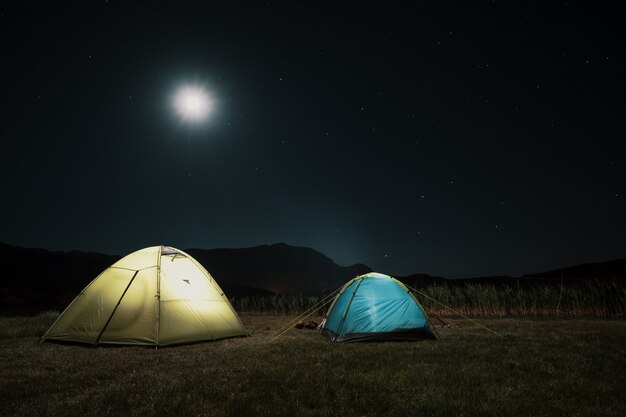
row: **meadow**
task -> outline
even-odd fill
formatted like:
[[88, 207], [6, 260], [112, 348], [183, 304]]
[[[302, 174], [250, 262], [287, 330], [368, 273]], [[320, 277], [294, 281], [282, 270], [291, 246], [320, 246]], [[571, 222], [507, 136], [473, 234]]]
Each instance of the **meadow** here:
[[625, 392], [623, 378], [626, 373], [626, 321], [620, 319], [560, 318], [482, 318], [477, 320], [507, 338], [502, 339], [467, 320], [448, 317], [449, 326], [437, 328], [441, 338], [435, 341], [347, 344], [331, 344], [315, 330], [292, 330], [270, 343], [277, 330], [294, 317], [266, 315], [240, 315], [251, 336], [157, 349], [142, 347], [91, 347], [73, 344], [39, 343], [39, 337], [59, 313], [50, 312], [34, 317], [0, 317], [0, 416], [100, 416], [104, 415], [159, 416], [169, 415], [186, 416], [626, 416]]

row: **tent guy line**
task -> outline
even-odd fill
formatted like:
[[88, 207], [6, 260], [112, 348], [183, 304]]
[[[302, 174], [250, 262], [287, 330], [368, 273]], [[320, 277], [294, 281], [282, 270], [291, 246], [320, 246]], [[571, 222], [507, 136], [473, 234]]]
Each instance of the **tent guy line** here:
[[321, 300], [313, 306], [300, 315], [283, 326], [275, 332], [276, 336], [275, 336], [267, 343], [271, 343], [287, 332], [292, 329], [294, 324], [309, 317], [314, 314], [316, 310], [325, 306], [333, 301], [333, 296], [344, 287], [342, 285], [334, 290], [327, 296]]
[[405, 284], [407, 287], [416, 293], [421, 295], [430, 300], [446, 308], [465, 319], [470, 321], [485, 329], [494, 334], [506, 340], [506, 337], [489, 328], [478, 322], [468, 317], [446, 305], [431, 297], [430, 297], [422, 292], [415, 289]]

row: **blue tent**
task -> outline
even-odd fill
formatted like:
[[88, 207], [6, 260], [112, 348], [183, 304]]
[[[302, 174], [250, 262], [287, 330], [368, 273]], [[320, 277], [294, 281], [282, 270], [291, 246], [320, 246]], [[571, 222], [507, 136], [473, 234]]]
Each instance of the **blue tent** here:
[[331, 305], [321, 332], [333, 342], [354, 341], [436, 339], [427, 317], [417, 300], [407, 287], [395, 278], [379, 273], [372, 272], [357, 277], [348, 282], [340, 291]]

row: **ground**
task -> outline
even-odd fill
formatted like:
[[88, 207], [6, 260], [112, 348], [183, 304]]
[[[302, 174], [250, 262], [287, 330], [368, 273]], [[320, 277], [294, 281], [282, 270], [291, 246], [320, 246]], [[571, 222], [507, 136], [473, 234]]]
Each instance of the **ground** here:
[[626, 320], [484, 319], [479, 321], [506, 337], [502, 339], [468, 321], [451, 319], [452, 326], [439, 329], [441, 337], [439, 341], [344, 344], [331, 344], [315, 330], [292, 330], [270, 343], [275, 332], [293, 318], [281, 316], [241, 316], [252, 337], [155, 349], [142, 347], [96, 347], [38, 342], [38, 338], [55, 317], [51, 313], [36, 317], [0, 317], [0, 416], [92, 416], [96, 415], [177, 416], [554, 416], [626, 416], [625, 390], [622, 377], [626, 374]]

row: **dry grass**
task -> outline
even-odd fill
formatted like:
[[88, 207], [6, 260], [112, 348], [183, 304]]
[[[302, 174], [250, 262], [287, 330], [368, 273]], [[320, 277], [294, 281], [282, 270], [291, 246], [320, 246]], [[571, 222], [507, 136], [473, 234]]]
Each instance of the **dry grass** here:
[[[456, 314], [441, 305], [448, 306], [464, 315], [475, 317], [611, 317], [626, 315], [626, 286], [623, 282], [615, 280], [597, 280], [589, 279], [575, 282], [570, 282], [562, 287], [556, 283], [535, 283], [522, 285], [513, 281], [509, 284], [463, 283], [459, 284], [455, 282], [429, 285], [418, 289], [416, 296], [422, 305], [434, 314], [450, 317]], [[285, 295], [273, 296], [248, 296], [231, 298], [231, 302], [237, 311], [247, 314], [276, 315], [300, 314], [320, 302], [324, 298], [317, 296]]]
[[292, 330], [273, 343], [267, 343], [274, 331], [289, 321], [289, 317], [241, 316], [252, 337], [158, 349], [131, 347], [91, 347], [38, 342], [38, 337], [55, 316], [50, 314], [32, 318], [0, 318], [0, 416], [71, 416], [116, 415], [147, 416], [432, 416], [619, 416], [626, 415], [623, 377], [626, 373], [626, 322], [605, 320], [555, 320], [493, 319], [480, 321], [508, 337], [502, 340], [466, 321], [452, 320], [454, 326], [440, 330], [442, 340], [407, 343], [331, 344], [316, 332], [309, 330]]

